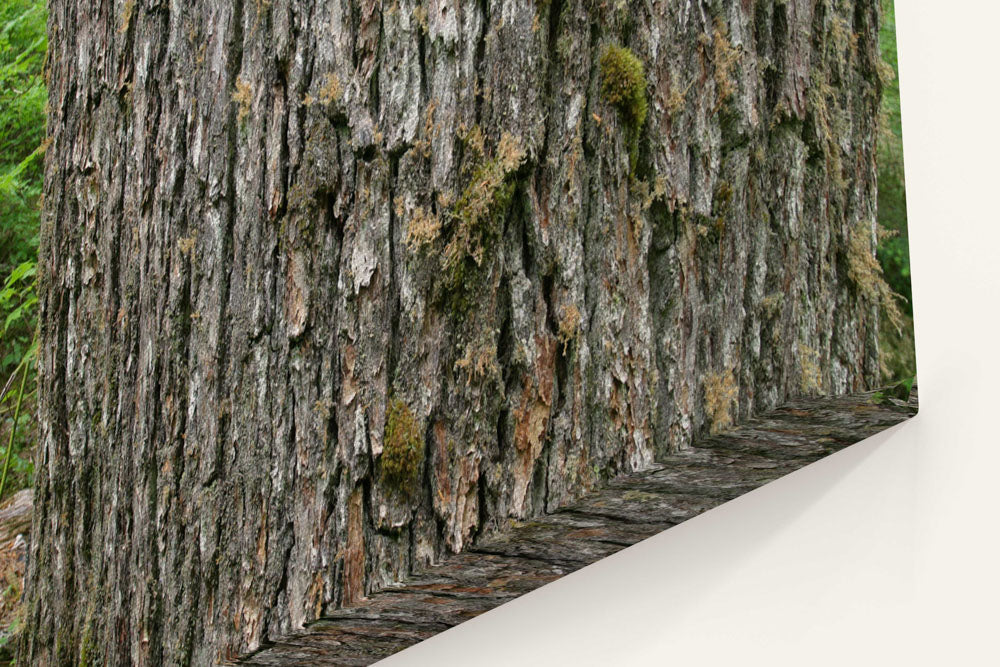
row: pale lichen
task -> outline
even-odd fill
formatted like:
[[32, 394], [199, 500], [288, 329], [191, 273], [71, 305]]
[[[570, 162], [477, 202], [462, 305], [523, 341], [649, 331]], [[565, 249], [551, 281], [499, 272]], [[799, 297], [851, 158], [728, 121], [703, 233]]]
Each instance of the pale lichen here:
[[454, 367], [456, 371], [460, 370], [466, 373], [466, 385], [469, 386], [473, 380], [479, 382], [491, 376], [499, 377], [500, 371], [497, 361], [496, 346], [491, 340], [477, 342], [472, 342], [466, 345], [463, 357], [454, 363]]
[[310, 106], [318, 101], [322, 104], [329, 105], [338, 102], [343, 95], [343, 89], [339, 78], [335, 73], [329, 72], [324, 75], [323, 83], [318, 92], [319, 97], [316, 98], [311, 95], [307, 95], [304, 101], [307, 106]]

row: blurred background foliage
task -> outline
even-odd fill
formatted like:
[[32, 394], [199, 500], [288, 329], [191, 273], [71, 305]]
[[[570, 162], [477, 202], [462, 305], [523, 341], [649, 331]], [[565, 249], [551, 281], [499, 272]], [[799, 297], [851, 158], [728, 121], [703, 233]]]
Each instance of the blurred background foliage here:
[[881, 357], [884, 380], [890, 381], [913, 377], [917, 374], [914, 347], [913, 318], [902, 133], [894, 0], [882, 0], [883, 18], [880, 36], [882, 58], [885, 63], [882, 111], [878, 149], [878, 222], [881, 229], [877, 254], [887, 282], [902, 299], [900, 305], [903, 312], [903, 326], [898, 331], [883, 319], [881, 330]]
[[6, 476], [1, 492], [4, 497], [30, 484], [32, 471], [31, 451], [36, 437], [34, 414], [36, 387], [34, 361], [37, 348], [37, 299], [35, 285], [39, 222], [39, 207], [42, 188], [42, 155], [44, 151], [46, 92], [43, 73], [46, 54], [46, 6], [44, 0], [0, 0], [0, 393], [0, 446], [4, 447], [0, 462], [5, 462]]

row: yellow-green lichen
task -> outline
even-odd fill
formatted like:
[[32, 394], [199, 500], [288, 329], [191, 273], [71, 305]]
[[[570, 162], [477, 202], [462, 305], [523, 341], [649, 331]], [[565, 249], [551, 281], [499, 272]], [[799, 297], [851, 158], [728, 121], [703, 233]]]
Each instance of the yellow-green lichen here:
[[822, 380], [821, 359], [818, 351], [804, 344], [800, 343], [798, 347], [798, 354], [800, 370], [800, 383], [801, 389], [804, 394], [812, 394], [819, 393], [822, 389]]
[[558, 340], [562, 344], [564, 355], [570, 342], [578, 336], [582, 317], [578, 307], [571, 303], [561, 309], [561, 314], [558, 325]]
[[252, 91], [248, 83], [238, 76], [234, 86], [234, 91], [232, 95], [232, 99], [238, 106], [238, 120], [241, 124], [250, 114], [252, 101]]
[[634, 171], [638, 155], [638, 143], [640, 134], [648, 113], [648, 104], [646, 96], [646, 83], [644, 66], [631, 50], [627, 48], [609, 45], [600, 59], [601, 85], [601, 93], [605, 101], [618, 109], [625, 123], [631, 166]]
[[136, 4], [135, 0], [126, 0], [124, 4], [121, 19], [119, 30], [122, 33], [128, 32], [134, 13]]
[[713, 111], [717, 113], [736, 91], [736, 85], [733, 73], [739, 54], [729, 41], [728, 32], [724, 23], [716, 18], [712, 41], [715, 69], [714, 78], [716, 86], [716, 104]]
[[710, 374], [704, 378], [705, 406], [705, 412], [709, 422], [710, 432], [714, 434], [733, 426], [733, 410], [738, 397], [738, 389], [732, 368], [719, 372]]
[[416, 485], [424, 456], [424, 443], [419, 422], [407, 404], [395, 398], [388, 405], [381, 463], [382, 478], [387, 484], [401, 491], [408, 492]]
[[468, 304], [464, 297], [482, 264], [493, 241], [499, 237], [503, 221], [516, 189], [516, 180], [512, 177], [526, 156], [519, 140], [505, 133], [499, 143], [493, 158], [483, 160], [473, 171], [469, 184], [456, 200], [447, 216], [450, 234], [442, 255], [442, 267], [447, 291], [452, 293], [455, 309], [462, 311]]
[[848, 275], [862, 296], [872, 304], [878, 307], [891, 325], [898, 331], [903, 327], [903, 315], [899, 303], [901, 297], [895, 293], [886, 281], [881, 267], [874, 252], [871, 228], [868, 223], [862, 220], [857, 223], [849, 237], [847, 252]]

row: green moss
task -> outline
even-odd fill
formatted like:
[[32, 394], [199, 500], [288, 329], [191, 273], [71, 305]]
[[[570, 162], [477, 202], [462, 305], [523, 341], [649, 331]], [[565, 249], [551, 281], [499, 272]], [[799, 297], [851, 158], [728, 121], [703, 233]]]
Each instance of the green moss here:
[[96, 647], [91, 635], [89, 624], [84, 633], [81, 643], [79, 662], [79, 667], [90, 667], [94, 662], [96, 651]]
[[381, 467], [383, 479], [390, 485], [400, 491], [409, 492], [416, 484], [424, 456], [424, 443], [419, 423], [412, 411], [402, 400], [391, 400], [387, 410], [383, 449], [381, 456]]
[[500, 237], [505, 217], [513, 199], [517, 185], [514, 175], [525, 158], [525, 153], [519, 141], [508, 134], [503, 134], [494, 157], [482, 161], [474, 169], [469, 183], [448, 213], [450, 237], [441, 257], [445, 291], [450, 299], [452, 310], [458, 314], [466, 312], [471, 304], [470, 296], [473, 292], [483, 263], [491, 254], [490, 249]]
[[645, 73], [643, 64], [629, 49], [612, 45], [605, 50], [600, 60], [601, 80], [601, 93], [606, 102], [616, 107], [625, 121], [630, 157], [630, 163], [633, 171], [637, 160], [639, 136], [648, 114], [648, 104], [645, 91], [646, 87]]
[[728, 181], [720, 181], [717, 186], [715, 191], [714, 200], [717, 208], [721, 208], [727, 206], [732, 201], [734, 193], [732, 186], [730, 185]]

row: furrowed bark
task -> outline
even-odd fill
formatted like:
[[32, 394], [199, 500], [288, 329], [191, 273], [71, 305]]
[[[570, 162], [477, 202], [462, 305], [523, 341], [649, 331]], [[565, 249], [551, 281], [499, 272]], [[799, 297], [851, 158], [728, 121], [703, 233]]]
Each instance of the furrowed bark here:
[[[877, 305], [851, 268], [854, 254], [874, 249], [876, 132], [879, 96], [876, 0], [749, 0], [615, 3], [563, 0], [425, 1], [90, 2], [51, 0], [50, 123], [41, 258], [40, 447], [22, 659], [29, 663], [204, 664], [254, 648], [474, 540], [505, 521], [549, 511], [608, 478], [689, 446], [692, 435], [725, 426], [795, 395], [857, 391], [877, 384]], [[602, 57], [612, 45], [628, 48], [643, 65], [648, 114], [641, 126], [603, 94]]]

